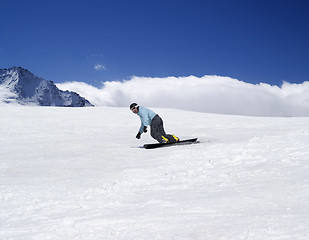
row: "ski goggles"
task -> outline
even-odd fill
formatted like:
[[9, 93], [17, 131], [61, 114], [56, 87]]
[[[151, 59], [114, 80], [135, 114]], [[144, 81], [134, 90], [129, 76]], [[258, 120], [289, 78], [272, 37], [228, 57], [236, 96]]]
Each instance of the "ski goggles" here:
[[133, 111], [133, 110], [138, 108], [140, 106], [137, 105], [133, 107], [129, 110]]

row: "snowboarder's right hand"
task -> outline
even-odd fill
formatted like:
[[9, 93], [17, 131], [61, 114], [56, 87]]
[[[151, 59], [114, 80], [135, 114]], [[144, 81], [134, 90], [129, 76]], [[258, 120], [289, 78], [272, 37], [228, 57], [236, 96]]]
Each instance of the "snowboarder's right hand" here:
[[143, 130], [145, 134], [146, 132], [147, 134], [147, 127], [145, 125]]
[[141, 133], [139, 131], [136, 136], [137, 139], [140, 139], [141, 135]]

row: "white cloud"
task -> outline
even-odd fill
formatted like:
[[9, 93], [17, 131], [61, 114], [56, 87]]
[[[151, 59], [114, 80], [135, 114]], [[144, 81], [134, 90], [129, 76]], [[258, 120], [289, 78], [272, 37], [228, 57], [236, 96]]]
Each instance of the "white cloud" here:
[[193, 76], [187, 77], [150, 78], [142, 77], [133, 77], [129, 80], [121, 82], [104, 82], [102, 88], [96, 88], [85, 83], [75, 82], [70, 82], [56, 85], [61, 89], [75, 91], [87, 99], [96, 106], [111, 106], [128, 107], [131, 102], [137, 102], [142, 105], [150, 107], [156, 107], [175, 108], [187, 110], [214, 113], [243, 115], [260, 116], [309, 116], [309, 82], [305, 82], [301, 84], [291, 84], [286, 82], [280, 87], [262, 83], [255, 85], [247, 83], [227, 77], [213, 76], [205, 76], [200, 78]]
[[106, 70], [106, 67], [104, 65], [100, 64], [95, 64], [95, 67], [94, 65], [95, 70], [99, 71], [102, 70]]

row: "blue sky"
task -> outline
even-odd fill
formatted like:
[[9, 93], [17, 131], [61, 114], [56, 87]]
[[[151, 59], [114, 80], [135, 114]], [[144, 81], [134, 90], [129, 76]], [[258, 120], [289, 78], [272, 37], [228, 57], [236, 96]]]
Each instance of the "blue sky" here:
[[134, 76], [154, 77], [183, 76], [193, 75], [199, 77], [206, 75], [228, 76], [249, 83], [265, 83], [281, 85], [284, 80], [293, 83], [301, 83], [309, 80], [309, 2], [300, 0], [282, 1], [271, 0], [265, 1], [231, 1], [215, 0], [211, 1], [185, 0], [155, 0], [71, 1], [35, 1], [2, 1], [0, 19], [0, 69], [15, 66], [21, 66], [28, 69], [36, 75], [55, 82], [79, 81], [98, 86], [104, 81], [124, 80]]

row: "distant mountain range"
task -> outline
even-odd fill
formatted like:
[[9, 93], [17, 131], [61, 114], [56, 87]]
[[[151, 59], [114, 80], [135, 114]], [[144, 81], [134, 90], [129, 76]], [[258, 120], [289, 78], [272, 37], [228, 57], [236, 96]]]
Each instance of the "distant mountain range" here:
[[78, 94], [76, 92], [59, 90], [56, 85], [52, 82], [36, 76], [29, 71], [23, 68], [19, 67], [13, 67], [6, 69], [0, 69], [0, 101], [7, 103], [16, 102], [22, 105], [56, 106], [63, 107], [82, 107], [93, 106], [88, 100], [82, 97]]

